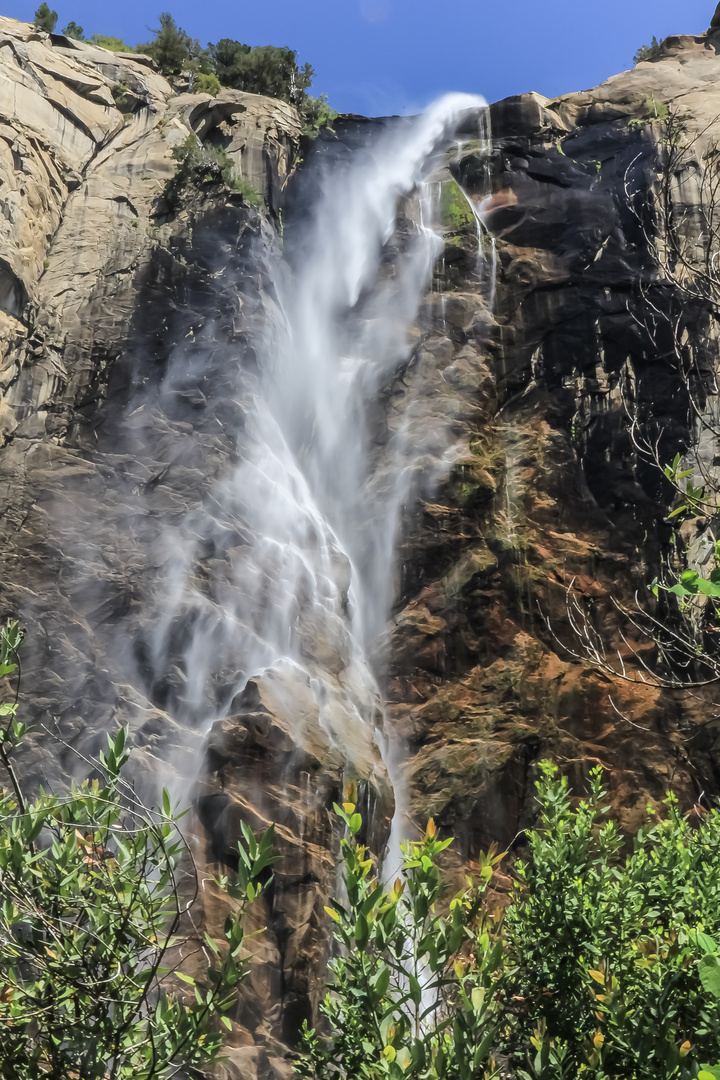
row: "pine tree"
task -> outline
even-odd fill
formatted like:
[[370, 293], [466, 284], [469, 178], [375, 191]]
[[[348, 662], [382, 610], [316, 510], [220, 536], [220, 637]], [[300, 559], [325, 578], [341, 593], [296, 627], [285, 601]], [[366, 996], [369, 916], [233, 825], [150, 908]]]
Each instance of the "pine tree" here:
[[54, 33], [58, 19], [58, 15], [56, 11], [51, 11], [46, 2], [43, 2], [35, 12], [34, 20], [34, 24], [37, 28], [50, 33]]
[[162, 73], [169, 76], [178, 75], [189, 61], [199, 57], [202, 52], [198, 42], [193, 40], [175, 22], [170, 13], [164, 12], [159, 17], [159, 28], [154, 31], [154, 41], [148, 44], [137, 46], [137, 51], [145, 54], [154, 59]]
[[83, 28], [71, 20], [66, 27], [62, 30], [63, 35], [72, 39], [81, 41], [85, 41]]

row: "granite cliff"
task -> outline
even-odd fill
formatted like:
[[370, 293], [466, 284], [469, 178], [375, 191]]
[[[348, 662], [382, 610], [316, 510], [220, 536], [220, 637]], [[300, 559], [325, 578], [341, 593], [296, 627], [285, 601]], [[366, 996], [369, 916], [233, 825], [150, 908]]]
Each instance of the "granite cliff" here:
[[[116, 54], [0, 18], [0, 536], [0, 614], [20, 614], [30, 630], [24, 677], [24, 710], [35, 724], [23, 771], [29, 780], [73, 771], [73, 748], [93, 754], [107, 728], [130, 723], [142, 783], [163, 771], [182, 793], [194, 782], [198, 859], [230, 866], [240, 815], [254, 825], [277, 821], [283, 858], [267, 911], [260, 964], [231, 1039], [227, 1077], [281, 1074], [298, 1025], [318, 1007], [329, 943], [322, 902], [333, 887], [336, 838], [327, 810], [349, 774], [360, 780], [374, 843], [386, 840], [394, 799], [383, 756], [370, 727], [346, 725], [344, 750], [327, 730], [307, 682], [295, 682], [289, 698], [271, 678], [254, 677], [205, 736], [198, 709], [186, 707], [188, 673], [178, 661], [198, 614], [180, 607], [167, 624], [162, 664], [148, 629], [173, 554], [170, 534], [196, 506], [212, 507], [214, 483], [243, 459], [261, 335], [276, 302], [272, 270], [283, 231], [296, 274], [304, 271], [294, 232], [313, 195], [313, 169], [326, 160], [344, 167], [373, 140], [379, 125], [348, 117], [303, 150], [299, 120], [290, 105], [240, 92], [177, 96], [148, 60]], [[714, 746], [720, 733], [701, 699], [606, 677], [562, 647], [574, 644], [565, 612], [568, 587], [592, 602], [597, 626], [610, 647], [622, 645], [616, 599], [628, 602], [655, 574], [668, 539], [669, 493], [629, 440], [624, 394], [627, 382], [668, 431], [668, 447], [683, 449], [689, 410], [676, 375], [642, 331], [643, 282], [652, 274], [642, 232], [628, 206], [628, 178], [645, 193], [657, 183], [664, 110], [681, 111], [689, 138], [720, 139], [720, 35], [668, 38], [659, 57], [586, 92], [549, 100], [532, 93], [492, 105], [490, 145], [472, 129], [433, 169], [441, 197], [444, 248], [409, 334], [407, 360], [387, 379], [373, 417], [376, 474], [382, 484], [384, 454], [412, 393], [420, 403], [420, 426], [448, 425], [455, 450], [450, 468], [439, 468], [446, 446], [426, 448], [423, 469], [443, 477], [433, 492], [405, 504], [392, 615], [375, 667], [384, 702], [386, 737], [403, 750], [393, 781], [406, 792], [414, 821], [431, 815], [458, 840], [456, 859], [470, 864], [492, 840], [507, 846], [532, 819], [533, 766], [545, 753], [557, 758], [579, 786], [591, 761], [606, 764], [614, 802], [628, 827], [671, 783], [685, 800], [720, 789]], [[172, 151], [193, 133], [228, 152], [240, 173], [264, 198], [257, 208], [210, 169], [169, 203], [165, 187], [177, 170]], [[205, 593], [247, 542], [241, 510], [198, 555], [197, 590]], [[307, 662], [334, 690], [348, 675], [332, 644], [309, 624]], [[386, 249], [389, 275], [414, 225], [410, 200]], [[205, 909], [210, 932], [224, 914], [212, 899]]]

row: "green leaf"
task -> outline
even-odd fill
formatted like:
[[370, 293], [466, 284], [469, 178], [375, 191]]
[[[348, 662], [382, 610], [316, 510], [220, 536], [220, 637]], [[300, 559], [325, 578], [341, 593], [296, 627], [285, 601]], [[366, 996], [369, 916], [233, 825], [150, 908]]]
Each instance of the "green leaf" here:
[[369, 930], [367, 920], [361, 913], [356, 920], [353, 936], [359, 949], [364, 949], [369, 937]]
[[391, 974], [390, 970], [387, 966], [383, 966], [377, 976], [374, 983], [374, 988], [379, 998], [383, 998], [388, 990]]
[[720, 962], [716, 955], [705, 955], [699, 962], [698, 968], [700, 981], [705, 991], [716, 999], [720, 999]]
[[694, 937], [698, 947], [706, 954], [711, 954], [716, 953], [718, 947], [716, 941], [708, 935], [699, 931], [694, 931], [692, 935]]
[[411, 999], [416, 1006], [420, 1005], [422, 997], [422, 990], [417, 978], [410, 974], [408, 981], [409, 992]]

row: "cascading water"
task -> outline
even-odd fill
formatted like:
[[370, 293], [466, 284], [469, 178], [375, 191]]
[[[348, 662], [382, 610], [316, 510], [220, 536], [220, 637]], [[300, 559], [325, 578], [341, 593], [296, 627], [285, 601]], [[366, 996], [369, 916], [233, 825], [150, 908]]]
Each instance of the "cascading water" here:
[[[442, 246], [429, 176], [442, 151], [451, 144], [460, 121], [474, 115], [479, 134], [484, 136], [485, 104], [481, 98], [451, 94], [416, 119], [388, 128], [348, 167], [319, 169], [319, 197], [306, 223], [296, 231], [291, 259], [274, 263], [272, 289], [277, 303], [255, 342], [257, 370], [243, 373], [244, 424], [234, 469], [215, 483], [202, 504], [162, 535], [162, 546], [173, 553], [166, 563], [162, 605], [151, 639], [151, 664], [156, 672], [180, 666], [182, 686], [175, 706], [180, 720], [203, 730], [228, 713], [250, 678], [260, 679], [291, 721], [299, 698], [312, 701], [318, 723], [352, 768], [381, 722], [381, 702], [376, 675], [394, 590], [395, 550], [403, 509], [422, 489], [431, 487], [453, 459], [452, 416], [435, 408], [431, 397], [406, 389], [392, 393], [393, 382], [409, 361], [413, 346], [407, 337]], [[163, 393], [171, 397], [186, 370], [184, 360], [170, 367]], [[408, 222], [404, 239], [388, 251], [401, 208]], [[215, 557], [207, 568], [208, 548]]]

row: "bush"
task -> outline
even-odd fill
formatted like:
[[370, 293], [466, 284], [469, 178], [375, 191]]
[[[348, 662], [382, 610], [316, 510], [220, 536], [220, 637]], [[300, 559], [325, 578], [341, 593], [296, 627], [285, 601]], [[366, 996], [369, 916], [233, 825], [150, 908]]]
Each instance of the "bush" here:
[[517, 868], [516, 901], [507, 913], [506, 938], [510, 968], [506, 982], [505, 1001], [518, 997], [526, 1003], [527, 1015], [518, 1022], [518, 1033], [529, 1038], [533, 1030], [543, 1032], [541, 1045], [573, 1068], [589, 1067], [589, 1076], [648, 1077], [696, 1077], [702, 1062], [720, 1063], [720, 812], [715, 808], [695, 826], [681, 814], [674, 796], [666, 797], [664, 818], [648, 809], [648, 819], [625, 856], [626, 840], [608, 817], [600, 769], [592, 771], [590, 798], [573, 808], [566, 779], [558, 779], [556, 768], [545, 763], [538, 790], [541, 815], [538, 828], [529, 835], [529, 858]]
[[119, 111], [125, 114], [129, 114], [134, 111], [136, 103], [135, 97], [123, 81], [113, 85], [111, 89], [112, 96]]
[[201, 186], [210, 183], [221, 183], [242, 194], [244, 202], [252, 206], [259, 206], [263, 204], [262, 195], [245, 179], [238, 172], [230, 157], [224, 149], [202, 144], [195, 134], [191, 134], [178, 146], [173, 149], [172, 154], [178, 165], [175, 174], [167, 183], [164, 192], [165, 200], [173, 207], [178, 205], [181, 192], [189, 185]]
[[38, 28], [49, 33], [54, 33], [58, 19], [58, 15], [56, 11], [51, 11], [47, 3], [43, 2], [35, 12], [34, 21], [34, 25]]
[[480, 888], [469, 888], [454, 898], [445, 914], [437, 911], [444, 888], [436, 860], [452, 841], [439, 841], [432, 819], [421, 841], [404, 845], [402, 874], [388, 891], [378, 883], [376, 862], [365, 846], [355, 840], [363, 825], [355, 804], [356, 792], [346, 792], [346, 803], [334, 809], [347, 827], [349, 837], [341, 841], [346, 901], [333, 900], [327, 910], [341, 954], [330, 963], [334, 983], [321, 1008], [331, 1031], [326, 1040], [305, 1025], [303, 1032], [304, 1053], [295, 1067], [299, 1076], [321, 1078], [390, 1078], [394, 1080], [449, 1077], [478, 1078], [489, 1064], [496, 1035], [496, 1005], [491, 991], [503, 946], [482, 912], [483, 899], [497, 856], [483, 861]]
[[[200, 982], [176, 970], [177, 958], [201, 948], [181, 931], [198, 893], [197, 874], [164, 791], [161, 810], [153, 811], [141, 805], [125, 776], [127, 730], [108, 740], [108, 749], [97, 761], [93, 779], [74, 784], [63, 796], [41, 792], [34, 800], [23, 796], [11, 759], [26, 732], [17, 720], [15, 704], [0, 706], [0, 758], [10, 778], [13, 794], [0, 788], [0, 1076], [15, 1080], [76, 1077], [86, 1080], [155, 1080], [176, 1075], [180, 1068], [207, 1065], [216, 1059], [222, 1043], [218, 1020], [231, 1027], [225, 1014], [246, 971], [240, 956], [243, 943], [242, 917], [248, 905], [264, 889], [258, 879], [272, 861], [272, 828], [258, 842], [246, 828], [237, 884], [216, 883], [238, 902], [225, 924], [226, 947], [221, 957], [217, 945], [205, 936], [215, 958]], [[0, 637], [0, 676], [12, 676], [21, 632], [10, 622]]]
[[215, 74], [211, 73], [208, 74], [201, 72], [195, 77], [193, 84], [193, 91], [197, 93], [207, 93], [214, 97], [219, 93], [222, 88], [220, 82]]
[[633, 60], [635, 65], [641, 62], [653, 62], [661, 58], [662, 52], [662, 46], [663, 42], [659, 41], [654, 35], [650, 45], [641, 46], [635, 54]]
[[73, 21], [70, 21], [62, 32], [64, 36], [76, 40], [85, 41], [83, 28], [78, 25]]
[[431, 820], [423, 840], [405, 846], [402, 874], [389, 890], [378, 884], [376, 861], [356, 838], [363, 825], [352, 798], [336, 810], [349, 832], [342, 844], [346, 898], [327, 909], [342, 951], [331, 965], [333, 980], [322, 1009], [329, 1028], [326, 1036], [305, 1028], [298, 1074], [322, 1079], [385, 1077], [391, 1080], [478, 1080], [502, 1075], [524, 1080], [696, 1080], [720, 1076], [720, 811], [714, 809], [691, 822], [668, 795], [662, 817], [649, 808], [647, 821], [626, 854], [628, 843], [608, 814], [600, 769], [591, 772], [589, 797], [576, 806], [556, 768], [544, 762], [538, 788], [539, 821], [528, 837], [527, 858], [513, 868], [515, 883], [507, 915], [490, 902], [490, 887], [498, 856], [493, 853], [480, 860], [480, 879], [445, 904], [437, 859], [449, 841], [439, 842]]
[[91, 43], [113, 52], [131, 52], [131, 49], [123, 40], [116, 37], [93, 33], [90, 38]]
[[315, 138], [325, 127], [332, 131], [332, 124], [339, 114], [330, 108], [326, 94], [315, 97], [306, 95], [299, 108], [302, 122], [302, 133], [308, 137]]

